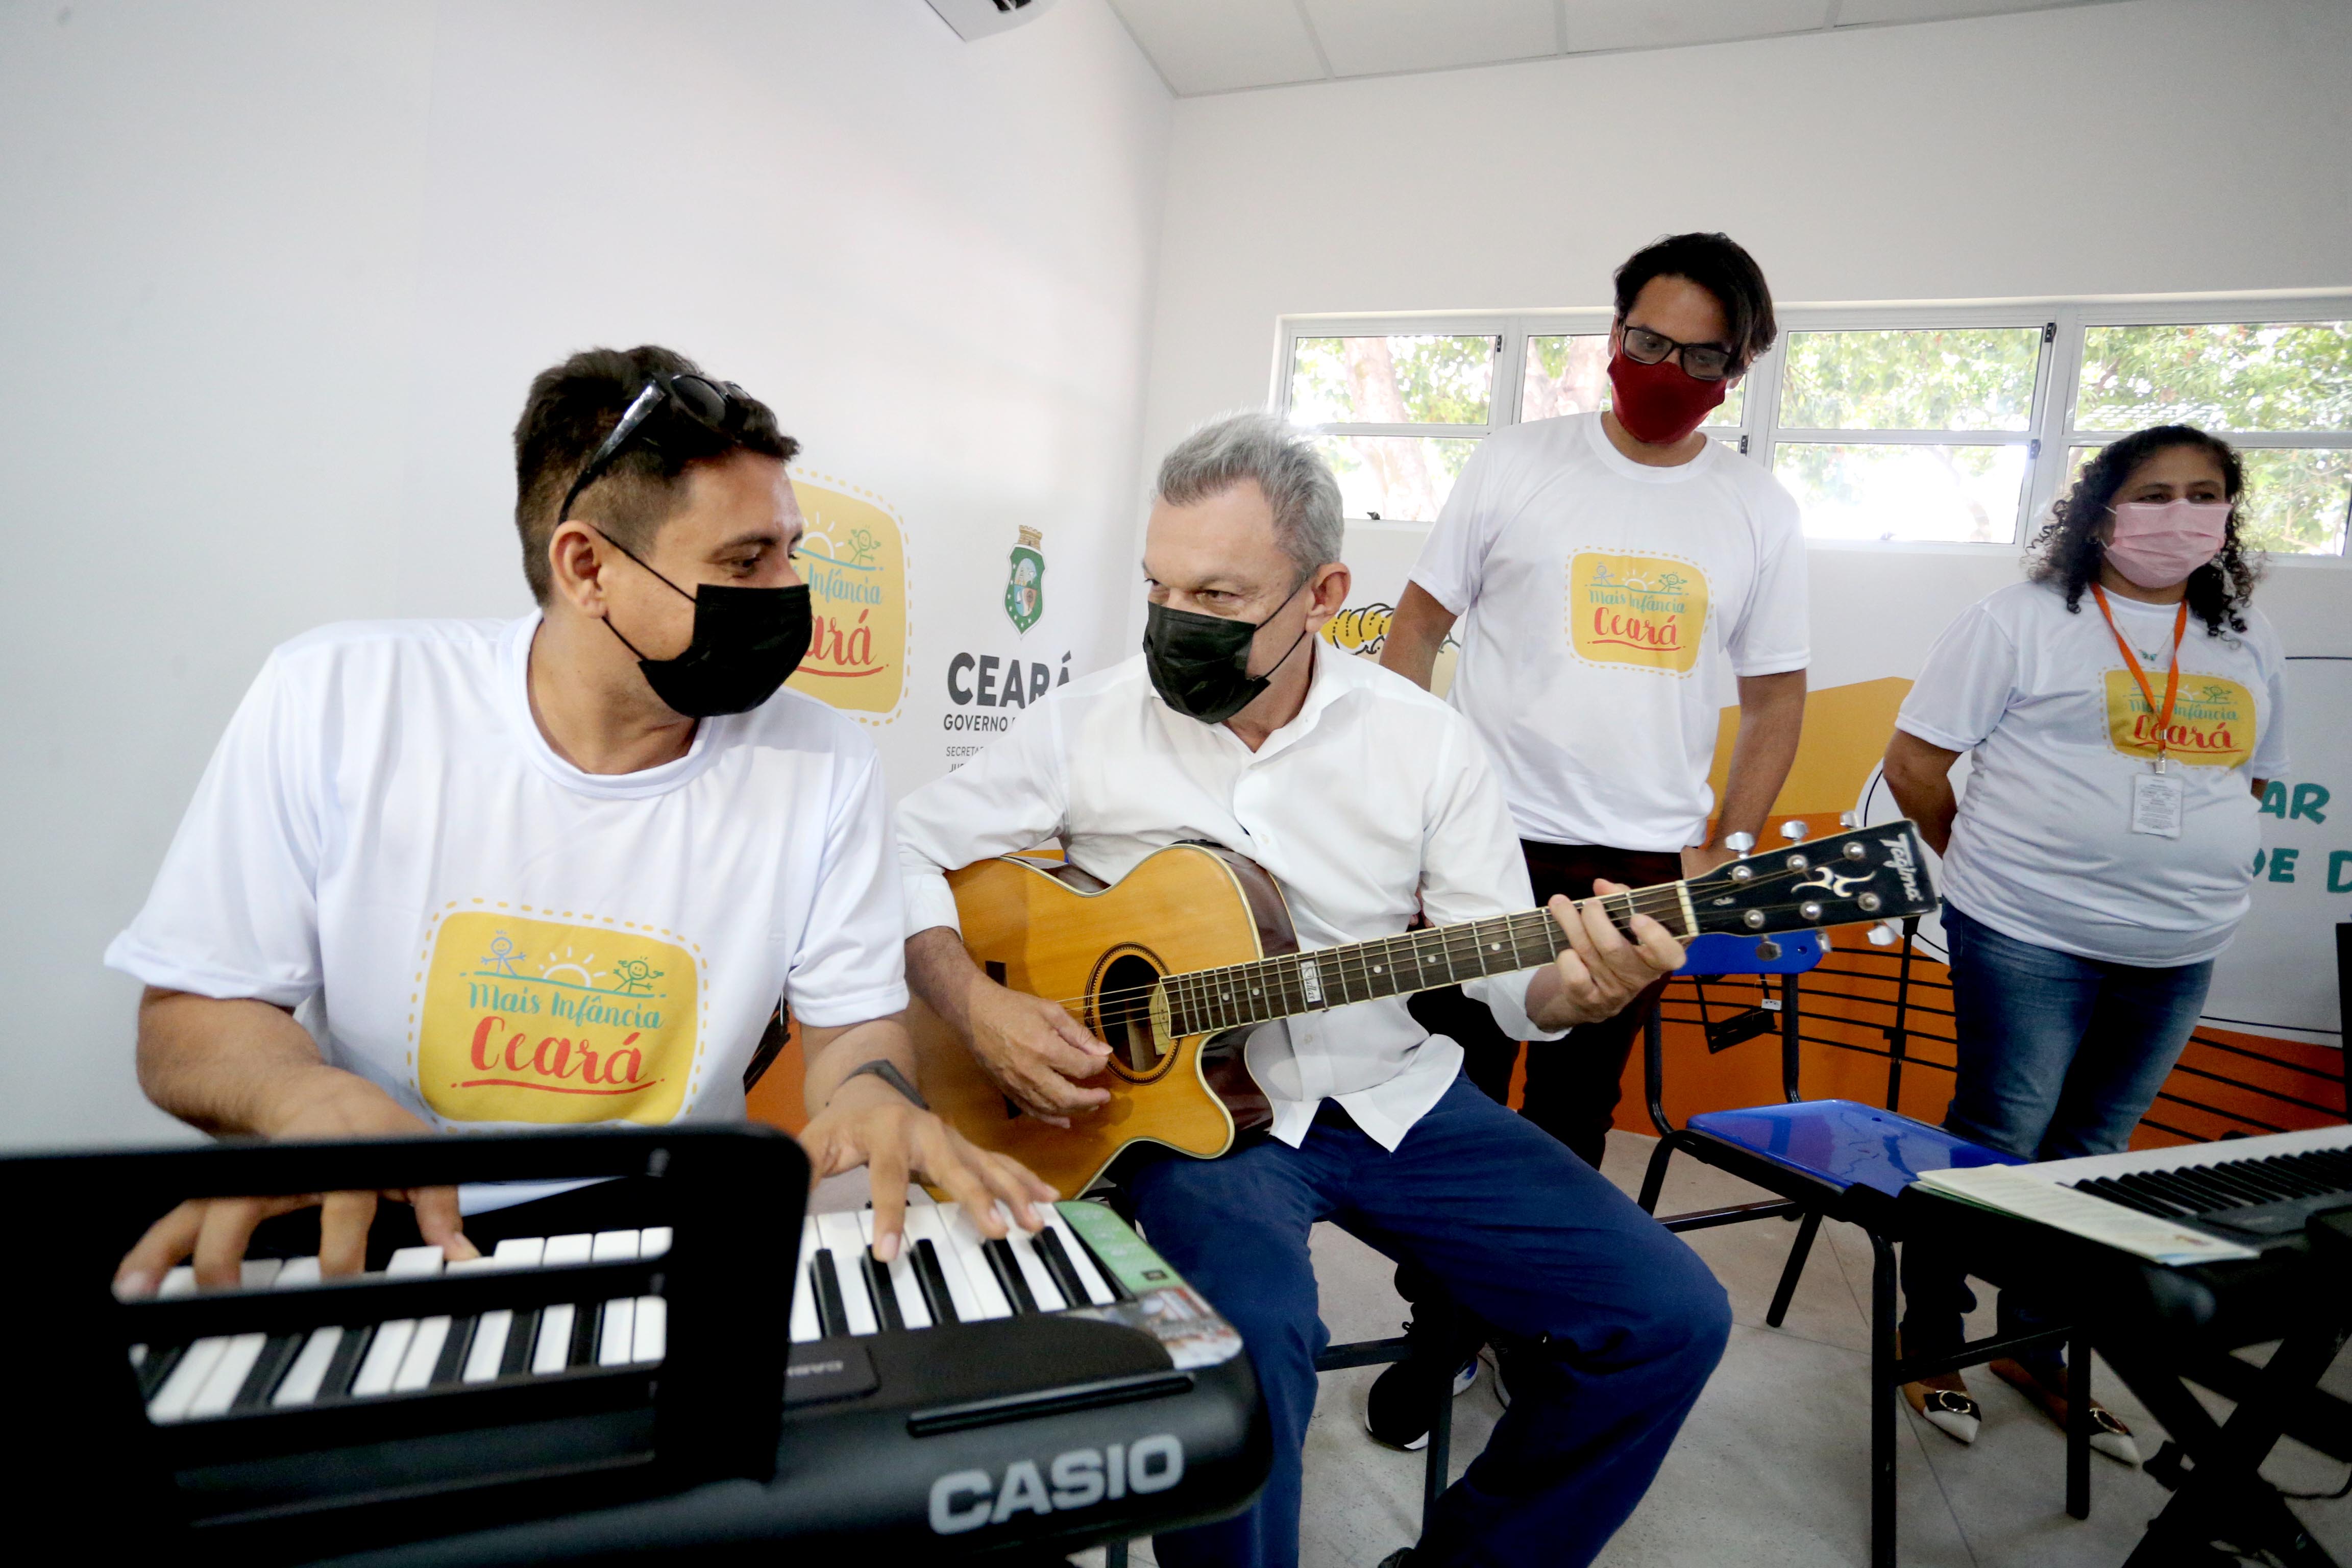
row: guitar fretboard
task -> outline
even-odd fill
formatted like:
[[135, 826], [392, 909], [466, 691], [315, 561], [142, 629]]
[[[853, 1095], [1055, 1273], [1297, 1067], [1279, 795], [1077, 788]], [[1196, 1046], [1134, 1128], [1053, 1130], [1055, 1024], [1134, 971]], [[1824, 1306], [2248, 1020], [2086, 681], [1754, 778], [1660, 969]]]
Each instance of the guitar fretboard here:
[[[1391, 995], [1447, 986], [1549, 963], [1569, 942], [1548, 910], [1536, 910], [1480, 921], [1164, 977], [1171, 1032], [1179, 1037], [1216, 1032]], [[1603, 896], [1600, 902], [1619, 931], [1628, 933], [1634, 912], [1648, 914], [1682, 940], [1697, 933], [1681, 882]]]

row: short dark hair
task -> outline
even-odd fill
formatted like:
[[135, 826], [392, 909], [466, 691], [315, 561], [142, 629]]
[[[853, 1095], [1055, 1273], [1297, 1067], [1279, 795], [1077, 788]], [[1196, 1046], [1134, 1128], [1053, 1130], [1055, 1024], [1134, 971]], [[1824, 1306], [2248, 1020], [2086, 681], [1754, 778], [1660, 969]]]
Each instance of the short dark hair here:
[[[694, 361], [664, 347], [644, 345], [625, 351], [600, 348], [581, 352], [534, 377], [514, 435], [518, 488], [516, 512], [526, 576], [536, 601], [547, 604], [552, 586], [548, 552], [564, 496], [581, 469], [654, 374], [704, 375]], [[591, 511], [599, 528], [626, 548], [643, 554], [683, 500], [682, 478], [688, 466], [744, 449], [789, 463], [799, 444], [778, 429], [772, 411], [754, 399], [741, 397], [747, 414], [739, 431], [724, 435], [671, 409], [656, 412], [627, 444], [619, 458], [574, 502], [574, 511]]]
[[2219, 555], [2189, 575], [2185, 596], [2190, 610], [2202, 621], [2210, 636], [2221, 636], [2224, 626], [2240, 634], [2248, 628], [2242, 611], [2250, 601], [2261, 567], [2242, 550], [2239, 517], [2245, 482], [2242, 459], [2227, 441], [2188, 425], [2165, 425], [2129, 434], [2098, 450], [2086, 463], [2067, 493], [2054, 504], [2051, 518], [2028, 549], [2028, 577], [2063, 591], [2070, 612], [2079, 614], [2084, 591], [2097, 579], [2105, 551], [2099, 527], [2111, 516], [2114, 500], [2134, 471], [2156, 454], [2179, 447], [2205, 450], [2217, 459], [2232, 509]]
[[1664, 237], [1633, 254], [1614, 273], [1615, 318], [1623, 322], [1645, 285], [1660, 276], [1680, 277], [1708, 291], [1725, 313], [1737, 369], [1744, 369], [1769, 349], [1779, 334], [1772, 300], [1762, 271], [1748, 250], [1721, 232], [1694, 232]]

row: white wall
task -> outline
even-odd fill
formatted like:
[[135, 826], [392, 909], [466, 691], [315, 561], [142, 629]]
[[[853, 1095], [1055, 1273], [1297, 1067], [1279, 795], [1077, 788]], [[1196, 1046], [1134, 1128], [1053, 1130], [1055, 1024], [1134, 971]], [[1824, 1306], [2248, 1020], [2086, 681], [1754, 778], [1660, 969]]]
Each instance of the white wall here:
[[217, 732], [269, 646], [310, 626], [354, 616], [514, 615], [529, 607], [516, 563], [509, 436], [530, 375], [576, 347], [656, 341], [677, 346], [772, 403], [814, 467], [877, 491], [906, 520], [915, 551], [909, 700], [879, 741], [900, 789], [940, 771], [943, 667], [981, 625], [1011, 642], [997, 600], [1017, 526], [1041, 527], [1052, 569], [1048, 619], [1023, 641], [1028, 656], [1097, 663], [1118, 638], [1109, 604], [1127, 588], [1145, 343], [1171, 113], [1166, 91], [1100, 0], [1070, 0], [1019, 31], [965, 46], [918, 0], [380, 0], [0, 1], [0, 541], [5, 541], [0, 767], [0, 969], [13, 1009], [0, 1059], [0, 1145], [166, 1136], [131, 1079], [132, 984], [99, 966], [103, 943], [134, 911]]
[[[1236, 93], [1177, 104], [1145, 426], [1147, 456], [1211, 413], [1265, 402], [1281, 314], [1605, 307], [1616, 263], [1658, 234], [1723, 228], [1755, 252], [1784, 302], [1943, 300], [2346, 287], [2352, 278], [2352, 114], [2340, 79], [2352, 52], [2352, 6], [2336, 0], [2137, 0], [2059, 11]], [[1815, 548], [1817, 683], [1909, 673], [1952, 611], [2016, 574], [2010, 551], [1851, 554]], [[2352, 602], [2352, 574], [2287, 587], [2281, 570], [2263, 602], [2308, 601], [2328, 625], [2296, 617], [2293, 631], [2334, 632]], [[1364, 540], [1367, 555], [1395, 555], [1399, 542]]]

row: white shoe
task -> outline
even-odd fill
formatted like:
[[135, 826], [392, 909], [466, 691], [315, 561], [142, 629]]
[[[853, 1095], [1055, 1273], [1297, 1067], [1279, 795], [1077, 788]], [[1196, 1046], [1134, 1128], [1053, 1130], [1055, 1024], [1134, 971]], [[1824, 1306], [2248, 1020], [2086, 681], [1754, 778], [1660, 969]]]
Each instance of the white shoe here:
[[1981, 1410], [1976, 1400], [1963, 1389], [1939, 1388], [1915, 1383], [1904, 1384], [1903, 1392], [1911, 1407], [1937, 1428], [1965, 1446], [1974, 1444], [1981, 1426]]

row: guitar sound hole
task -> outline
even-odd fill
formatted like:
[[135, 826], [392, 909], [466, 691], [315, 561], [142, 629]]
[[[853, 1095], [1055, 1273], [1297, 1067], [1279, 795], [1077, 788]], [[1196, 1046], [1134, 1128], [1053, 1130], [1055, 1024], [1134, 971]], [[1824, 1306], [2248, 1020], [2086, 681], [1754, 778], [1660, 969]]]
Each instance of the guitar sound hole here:
[[1104, 972], [1097, 995], [1097, 1021], [1101, 1037], [1130, 1073], [1149, 1075], [1159, 1065], [1159, 1053], [1155, 1050], [1150, 1019], [1151, 991], [1160, 978], [1152, 963], [1130, 952], [1115, 959]]

